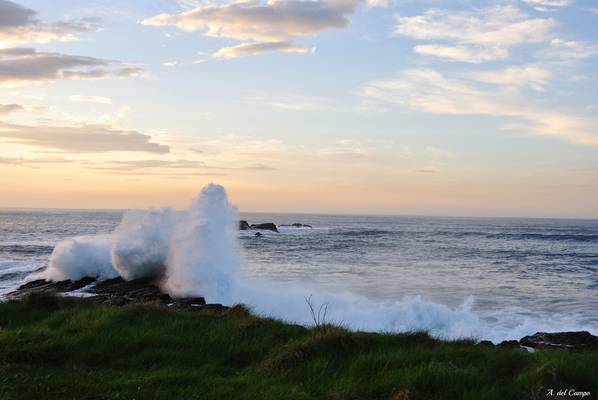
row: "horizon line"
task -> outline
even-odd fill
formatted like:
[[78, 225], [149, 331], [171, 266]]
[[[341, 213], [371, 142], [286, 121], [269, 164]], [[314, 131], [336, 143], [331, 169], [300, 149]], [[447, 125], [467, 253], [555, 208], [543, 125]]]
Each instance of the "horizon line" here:
[[[486, 215], [473, 215], [457, 214], [453, 215], [443, 214], [396, 213], [370, 213], [348, 212], [344, 213], [324, 212], [311, 212], [297, 211], [293, 212], [287, 211], [263, 211], [247, 210], [243, 211], [239, 210], [239, 214], [247, 213], [254, 214], [272, 214], [295, 215], [332, 216], [352, 216], [375, 217], [404, 217], [427, 218], [455, 218], [472, 219], [476, 218], [487, 219], [511, 219], [566, 220], [598, 221], [598, 216], [593, 217], [539, 216], [503, 215], [496, 216]], [[48, 208], [40, 207], [0, 207], [0, 211], [15, 211], [19, 210], [34, 211], [85, 211], [108, 212], [125, 212], [129, 210], [139, 210], [169, 208], [179, 212], [185, 209], [165, 206], [164, 207], [120, 208], [104, 208], [52, 207]]]

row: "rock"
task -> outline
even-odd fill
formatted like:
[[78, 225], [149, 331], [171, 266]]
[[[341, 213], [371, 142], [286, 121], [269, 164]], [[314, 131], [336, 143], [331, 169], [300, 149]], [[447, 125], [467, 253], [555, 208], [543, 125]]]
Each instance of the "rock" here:
[[273, 231], [278, 233], [279, 232], [276, 224], [272, 223], [249, 224], [246, 220], [242, 220], [240, 221], [239, 222], [239, 230], [249, 230], [253, 229], [262, 230], [268, 230]]
[[246, 220], [242, 220], [240, 221], [239, 222], [239, 230], [249, 230], [252, 228]]
[[93, 283], [97, 280], [96, 279], [91, 277], [85, 277], [81, 279], [72, 283], [72, 288], [74, 288], [70, 290], [75, 290], [80, 289]]
[[254, 234], [256, 235], [254, 236], [258, 237], [262, 237], [264, 235], [262, 233], [258, 232]]
[[295, 223], [291, 224], [287, 224], [279, 225], [282, 227], [301, 228], [313, 228], [311, 225], [298, 223]]
[[578, 331], [576, 332], [560, 332], [552, 333], [538, 332], [533, 335], [522, 338], [519, 343], [523, 346], [530, 347], [537, 349], [564, 349], [576, 351], [589, 351], [598, 350], [598, 337], [593, 335], [586, 331]]
[[[156, 278], [145, 278], [127, 281], [119, 277], [98, 282], [85, 291], [92, 295], [89, 299], [98, 304], [114, 306], [123, 306], [129, 304], [148, 304], [174, 307], [178, 309], [193, 310], [208, 310], [219, 313], [229, 308], [220, 304], [206, 304], [204, 297], [173, 298], [160, 290]], [[94, 278], [84, 278], [74, 282], [69, 281], [51, 282], [41, 280], [33, 281], [23, 285], [13, 293], [9, 294], [9, 298], [16, 299], [23, 298], [31, 294], [48, 293], [56, 294], [68, 292], [82, 288], [96, 281]]]
[[74, 281], [67, 280], [55, 282], [51, 282], [44, 280], [35, 280], [22, 285], [15, 291], [8, 294], [8, 298], [13, 299], [19, 299], [33, 293], [37, 294], [41, 293], [54, 294], [74, 291], [82, 288], [94, 282], [96, 278], [86, 277], [79, 280], [72, 282]]
[[198, 297], [196, 298], [191, 298], [173, 299], [173, 301], [168, 306], [180, 308], [193, 307], [203, 306], [206, 305], [205, 299], [202, 297]]
[[102, 303], [120, 305], [131, 303], [152, 303], [167, 304], [172, 301], [170, 296], [161, 292], [153, 278], [145, 278], [128, 281], [125, 281], [120, 277], [99, 282], [87, 292], [97, 294], [97, 302]]
[[497, 347], [504, 348], [520, 348], [519, 342], [516, 340], [505, 340], [498, 344]]
[[250, 225], [251, 229], [267, 230], [276, 232], [278, 233], [279, 232], [277, 227], [276, 224], [272, 223], [262, 223], [260, 224], [254, 224]]

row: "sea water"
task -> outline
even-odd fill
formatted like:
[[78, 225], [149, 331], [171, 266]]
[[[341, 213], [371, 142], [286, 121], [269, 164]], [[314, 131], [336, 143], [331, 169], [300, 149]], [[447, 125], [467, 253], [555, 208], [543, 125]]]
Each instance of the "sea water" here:
[[[279, 233], [265, 231], [259, 238], [250, 231], [237, 232], [241, 264], [236, 279], [244, 284], [237, 301], [245, 300], [259, 312], [308, 324], [310, 316], [304, 298], [314, 294], [315, 301], [329, 304], [327, 319], [354, 329], [392, 331], [428, 329], [439, 336], [450, 337], [470, 336], [495, 340], [515, 339], [538, 330], [587, 330], [598, 335], [598, 220], [587, 220], [331, 215], [242, 213], [239, 217], [252, 223], [271, 222], [281, 225], [296, 223], [309, 224], [314, 228], [281, 227]], [[107, 234], [115, 230], [124, 212], [67, 210], [0, 210], [0, 296], [14, 290], [33, 272], [46, 268], [49, 257], [58, 242], [70, 237]]]

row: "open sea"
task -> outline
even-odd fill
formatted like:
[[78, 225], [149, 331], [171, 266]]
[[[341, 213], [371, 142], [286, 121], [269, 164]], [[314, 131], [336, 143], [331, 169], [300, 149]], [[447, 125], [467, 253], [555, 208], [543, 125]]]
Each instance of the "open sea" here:
[[[399, 216], [361, 216], [241, 213], [241, 218], [253, 223], [272, 222], [279, 224], [304, 223], [314, 228], [281, 228], [281, 233], [266, 232], [259, 238], [248, 232], [238, 232], [243, 262], [238, 278], [242, 281], [281, 288], [303, 288], [303, 293], [330, 293], [342, 295], [357, 303], [378, 304], [402, 304], [408, 299], [425, 299], [424, 305], [400, 309], [413, 321], [428, 319], [433, 321], [438, 310], [425, 306], [430, 303], [442, 305], [454, 310], [465, 304], [486, 328], [478, 336], [495, 340], [507, 339], [541, 330], [587, 330], [598, 335], [598, 220], [421, 217]], [[56, 243], [65, 238], [111, 232], [119, 223], [123, 212], [64, 210], [0, 210], [0, 297], [17, 288], [30, 273], [45, 268]], [[371, 330], [391, 330], [394, 325], [380, 326], [374, 323]], [[328, 313], [333, 320], [335, 311], [332, 307]], [[369, 325], [365, 322], [360, 328], [367, 330]]]

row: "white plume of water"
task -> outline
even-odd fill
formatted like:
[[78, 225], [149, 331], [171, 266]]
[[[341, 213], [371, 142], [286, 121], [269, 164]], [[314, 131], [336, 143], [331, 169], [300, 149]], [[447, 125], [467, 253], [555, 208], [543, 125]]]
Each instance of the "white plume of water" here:
[[110, 254], [111, 242], [109, 235], [99, 235], [95, 236], [82, 236], [69, 239], [60, 242], [54, 249], [51, 255], [47, 269], [40, 274], [36, 274], [35, 278], [41, 278], [54, 281], [67, 280], [65, 279], [77, 280], [87, 276], [92, 277], [105, 279], [117, 277], [118, 274], [113, 267]]
[[226, 303], [230, 301], [234, 288], [235, 281], [234, 276], [240, 267], [240, 259], [237, 244], [237, 213], [235, 208], [230, 205], [224, 188], [218, 185], [210, 184], [203, 188], [199, 196], [193, 200], [192, 204], [178, 225], [171, 242], [171, 247], [167, 262], [166, 277], [164, 288], [170, 293], [179, 296], [203, 296], [210, 300]]
[[123, 217], [121, 222], [112, 234], [111, 258], [114, 268], [124, 279], [129, 280], [150, 276], [158, 276], [164, 274], [166, 267], [166, 262], [170, 249], [170, 242], [176, 227], [177, 219], [174, 213], [169, 208], [160, 210], [138, 211], [128, 211]]
[[229, 202], [224, 188], [220, 185], [210, 184], [203, 188], [198, 197], [194, 199], [189, 208], [179, 215], [168, 209], [141, 211], [128, 211], [111, 235], [77, 237], [60, 242], [53, 251], [48, 268], [38, 277], [55, 281], [68, 279], [75, 280], [88, 276], [104, 279], [120, 276], [126, 280], [148, 277], [159, 277], [165, 290], [174, 297], [193, 296], [203, 296], [213, 301], [225, 302], [231, 299], [234, 282], [234, 273], [241, 267], [236, 235], [237, 210]]

